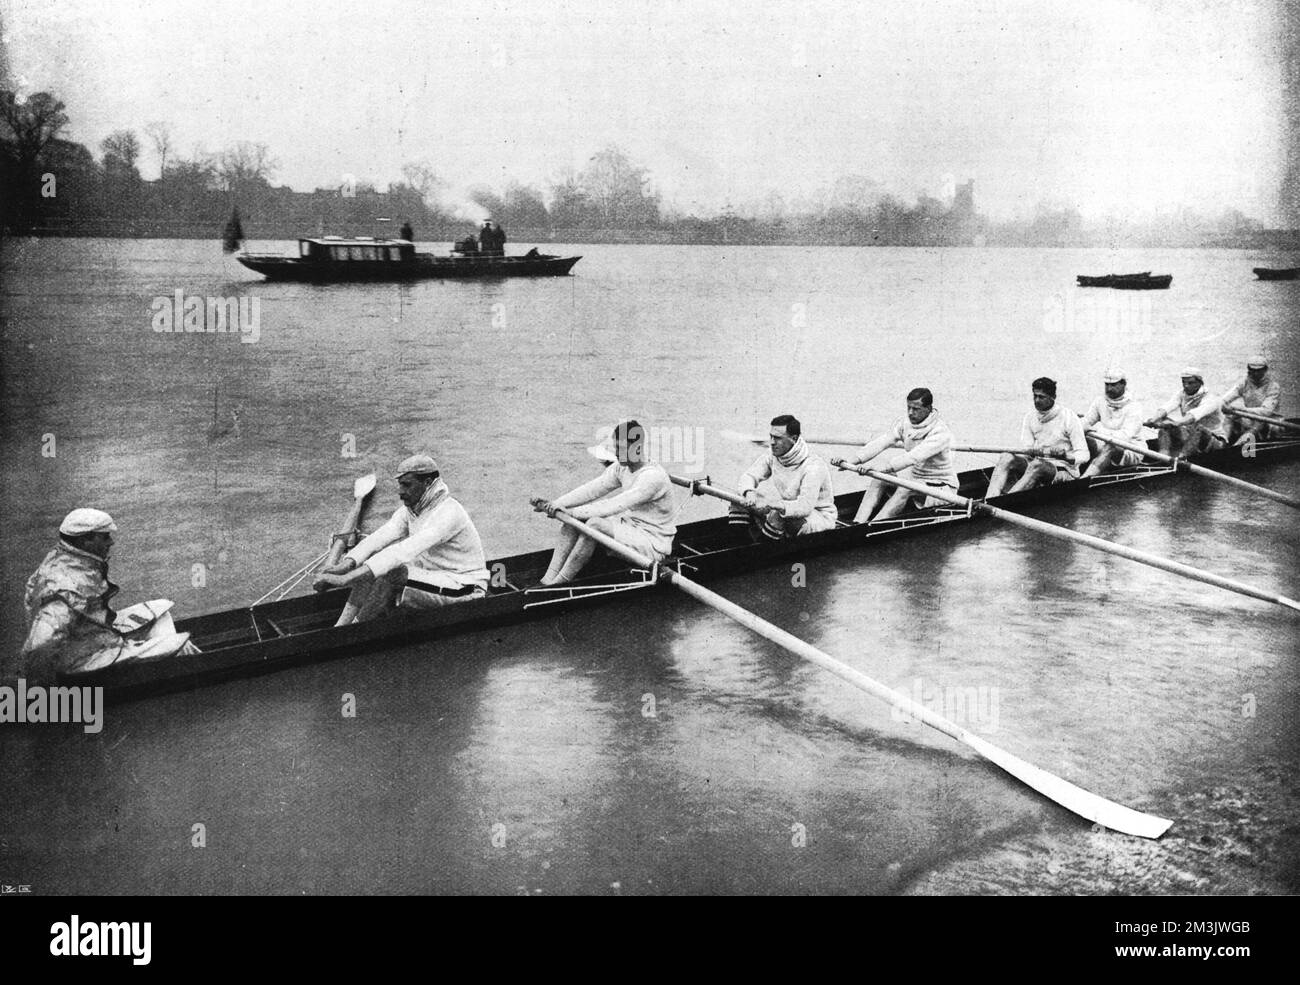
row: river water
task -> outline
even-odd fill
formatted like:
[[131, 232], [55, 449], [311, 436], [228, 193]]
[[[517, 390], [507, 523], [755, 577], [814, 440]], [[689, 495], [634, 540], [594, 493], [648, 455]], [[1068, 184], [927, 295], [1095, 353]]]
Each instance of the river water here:
[[[1297, 620], [1286, 610], [1009, 528], [987, 525], [806, 563], [806, 586], [785, 567], [718, 582], [718, 591], [889, 685], [946, 709], [987, 740], [1110, 799], [1175, 819], [1173, 830], [1155, 845], [1096, 831], [948, 740], [681, 596], [634, 597], [592, 612], [395, 649], [110, 709], [103, 731], [6, 726], [0, 734], [0, 878], [45, 893], [760, 893], [1300, 891], [1300, 842], [1288, 818], [1297, 801]], [[1066, 407], [1085, 410], [1108, 364], [1123, 364], [1133, 393], [1150, 404], [1173, 395], [1183, 365], [1200, 364], [1211, 389], [1230, 386], [1250, 352], [1264, 348], [1285, 387], [1297, 377], [1297, 285], [1257, 283], [1249, 268], [1297, 261], [1243, 252], [572, 246], [583, 257], [572, 278], [475, 283], [315, 286], [265, 283], [203, 241], [22, 240], [3, 246], [3, 550], [0, 554], [0, 624], [6, 657], [22, 645], [22, 583], [52, 544], [60, 517], [78, 504], [108, 508], [120, 527], [111, 568], [126, 601], [169, 596], [183, 615], [247, 604], [320, 552], [349, 505], [352, 478], [373, 470], [382, 477], [368, 527], [397, 507], [392, 466], [413, 451], [431, 451], [495, 557], [545, 546], [554, 532], [526, 498], [561, 493], [599, 469], [584, 452], [602, 426], [636, 415], [676, 466], [731, 486], [754, 453], [719, 432], [760, 428], [775, 413], [796, 413], [808, 434], [869, 435], [901, 414], [907, 389], [924, 385], [962, 442], [1014, 444], [1035, 376], [1053, 376]], [[1298, 597], [1297, 525], [1287, 508], [1187, 478], [1178, 485], [1053, 509], [1044, 518]], [[255, 333], [160, 333], [157, 312], [177, 295], [243, 301]], [[1170, 291], [1133, 293], [1074, 289], [1074, 274], [1147, 270], [1175, 275]], [[1300, 494], [1294, 464], [1259, 471], [1259, 481]], [[685, 504], [681, 521], [722, 512], [702, 498]], [[293, 243], [260, 243], [249, 249], [292, 253]], [[340, 713], [344, 693], [356, 696], [356, 717]]]

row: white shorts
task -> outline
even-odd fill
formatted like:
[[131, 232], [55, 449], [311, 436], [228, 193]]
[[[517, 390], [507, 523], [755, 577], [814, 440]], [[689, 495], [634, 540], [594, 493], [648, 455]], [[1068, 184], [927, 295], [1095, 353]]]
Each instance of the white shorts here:
[[612, 536], [621, 544], [657, 562], [662, 561], [670, 552], [661, 550], [662, 540], [625, 517], [621, 516], [610, 520]]

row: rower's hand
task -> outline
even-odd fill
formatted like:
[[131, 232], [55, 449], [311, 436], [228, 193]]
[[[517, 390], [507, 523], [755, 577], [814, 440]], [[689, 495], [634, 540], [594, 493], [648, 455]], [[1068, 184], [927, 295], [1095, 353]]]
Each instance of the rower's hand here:
[[539, 497], [535, 497], [530, 500], [531, 504], [535, 511], [544, 513], [551, 518], [555, 517], [557, 508], [549, 501]]
[[317, 592], [322, 592], [337, 588], [345, 587], [346, 583], [346, 575], [331, 573], [327, 571], [322, 571], [314, 580], [312, 584], [313, 589]]
[[840, 467], [846, 464], [844, 459], [837, 457], [830, 457], [829, 460], [829, 464], [833, 467]]
[[320, 574], [335, 575], [342, 576], [355, 569], [358, 565], [354, 559], [345, 557], [335, 564], [321, 569]]
[[1046, 449], [1046, 456], [1054, 458], [1064, 458], [1068, 456], [1069, 452], [1068, 446], [1064, 444], [1057, 444]]

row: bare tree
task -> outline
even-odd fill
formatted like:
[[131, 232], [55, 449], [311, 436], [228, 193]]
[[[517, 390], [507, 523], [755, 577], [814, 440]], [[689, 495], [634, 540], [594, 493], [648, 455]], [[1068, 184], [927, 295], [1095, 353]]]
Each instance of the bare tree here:
[[271, 158], [268, 146], [264, 143], [241, 141], [220, 152], [216, 160], [216, 171], [226, 189], [231, 190], [242, 184], [258, 182], [265, 184], [272, 178], [279, 164]]
[[172, 135], [170, 126], [164, 122], [157, 121], [146, 124], [145, 133], [152, 144], [158, 158], [159, 174], [160, 179], [165, 177], [168, 157], [172, 147]]

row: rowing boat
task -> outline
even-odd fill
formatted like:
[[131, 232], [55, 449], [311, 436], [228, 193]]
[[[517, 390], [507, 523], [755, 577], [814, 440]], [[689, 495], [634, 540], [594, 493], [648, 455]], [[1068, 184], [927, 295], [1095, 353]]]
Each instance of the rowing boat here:
[[1112, 274], [1100, 276], [1077, 275], [1078, 286], [1085, 287], [1104, 287], [1131, 290], [1166, 289], [1172, 284], [1172, 275], [1151, 275], [1150, 271], [1132, 274]]
[[1258, 267], [1252, 269], [1259, 280], [1294, 280], [1300, 277], [1300, 268], [1268, 268]]
[[[662, 588], [658, 575], [598, 556], [582, 579], [559, 587], [541, 587], [538, 583], [551, 558], [550, 549], [495, 559], [487, 565], [493, 576], [488, 597], [428, 611], [397, 611], [383, 619], [341, 627], [334, 626], [348, 593], [342, 589], [176, 620], [177, 632], [189, 632], [202, 653], [125, 663], [88, 673], [64, 676], [62, 683], [104, 687], [106, 701], [119, 702], [265, 673], [390, 646], [411, 645], [459, 633], [547, 617], [560, 612], [599, 605], [630, 592]], [[782, 542], [753, 542], [745, 530], [738, 531], [724, 516], [681, 525], [667, 567], [679, 567], [701, 582], [834, 551], [870, 549], [879, 544], [982, 520], [980, 511], [942, 507], [906, 512], [893, 519], [865, 525], [851, 525], [864, 493], [858, 490], [835, 497], [840, 521], [834, 529]], [[1089, 479], [1081, 479], [997, 497], [991, 501], [1006, 510], [1023, 513], [1071, 498], [1117, 490], [1139, 491], [1154, 482], [1173, 481], [1185, 472], [1171, 465], [1141, 465]], [[1300, 439], [1258, 442], [1251, 449], [1227, 448], [1197, 458], [1199, 464], [1224, 472], [1240, 472], [1300, 457]], [[961, 472], [959, 493], [978, 500], [986, 491], [991, 468]]]

